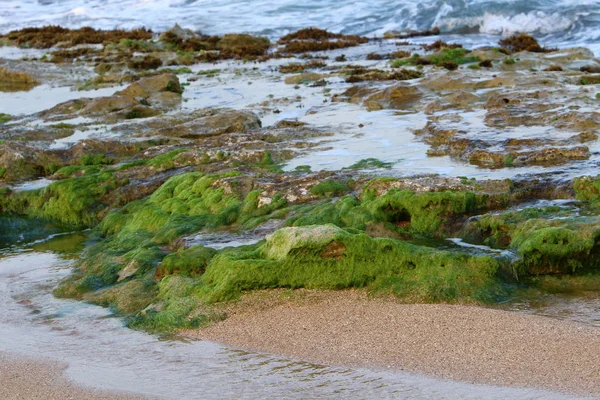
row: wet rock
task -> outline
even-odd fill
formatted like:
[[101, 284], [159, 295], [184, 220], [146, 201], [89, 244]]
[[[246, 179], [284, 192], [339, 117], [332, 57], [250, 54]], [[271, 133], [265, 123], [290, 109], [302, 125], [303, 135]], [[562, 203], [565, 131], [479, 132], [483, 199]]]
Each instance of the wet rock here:
[[114, 95], [114, 96], [96, 98], [89, 101], [86, 105], [80, 112], [81, 115], [90, 116], [102, 116], [103, 114], [107, 114], [124, 111], [126, 113], [135, 107], [142, 104], [132, 97]]
[[598, 134], [592, 131], [587, 131], [574, 136], [570, 138], [570, 141], [582, 143], [585, 143], [595, 141], [599, 138]]
[[367, 86], [355, 86], [348, 89], [334, 100], [338, 101], [343, 100], [358, 104], [362, 104], [370, 111], [384, 109], [413, 109], [423, 96], [420, 90], [413, 86], [398, 84], [381, 90], [374, 89]]
[[461, 90], [459, 90], [448, 95], [444, 96], [440, 99], [437, 99], [430, 103], [425, 107], [425, 113], [430, 114], [444, 110], [457, 108], [458, 109], [468, 109], [472, 105], [481, 101], [480, 97], [472, 93]]
[[425, 78], [421, 82], [420, 86], [435, 91], [443, 91], [466, 90], [473, 87], [474, 85], [469, 78], [462, 76], [451, 76], [446, 74], [441, 76], [439, 75], [432, 75]]
[[384, 38], [389, 39], [405, 39], [414, 37], [429, 36], [435, 36], [440, 34], [440, 29], [436, 27], [429, 30], [415, 31], [417, 30], [392, 31], [388, 31], [384, 32]]
[[550, 164], [555, 165], [564, 163], [571, 160], [584, 160], [590, 158], [590, 152], [588, 147], [584, 146], [576, 146], [578, 147], [566, 148], [545, 148], [528, 152], [523, 152], [515, 154], [512, 162], [514, 166], [525, 165], [546, 165]]
[[0, 143], [0, 180], [9, 181], [32, 179], [47, 175], [57, 169], [63, 164], [64, 160], [56, 154], [12, 141]]
[[276, 127], [279, 128], [291, 128], [289, 127], [295, 128], [302, 127], [307, 125], [307, 123], [300, 121], [297, 120], [299, 119], [285, 119], [277, 122]]
[[476, 57], [482, 61], [496, 61], [504, 59], [507, 56], [503, 53], [502, 53], [495, 49], [476, 49], [472, 51], [471, 56]]
[[173, 37], [177, 38], [182, 41], [190, 39], [196, 36], [190, 29], [186, 29], [182, 28], [179, 24], [175, 24], [172, 28], [164, 32], [160, 35], [159, 40], [163, 41], [168, 43], [171, 42]]
[[139, 262], [135, 261], [131, 261], [122, 269], [118, 272], [118, 277], [117, 282], [120, 282], [135, 275], [141, 266]]
[[414, 108], [415, 104], [422, 98], [422, 94], [419, 89], [414, 86], [410, 86], [398, 84], [371, 95], [364, 100], [365, 105], [369, 110], [384, 109], [398, 109], [396, 110], [410, 109]]
[[45, 119], [54, 119], [74, 114], [91, 117], [104, 117], [109, 119], [126, 119], [145, 118], [157, 115], [164, 111], [170, 110], [180, 105], [182, 89], [175, 74], [162, 74], [143, 78], [111, 96], [88, 99], [78, 99], [62, 103], [39, 114]]
[[546, 54], [543, 57], [543, 59], [559, 65], [566, 65], [571, 63], [575, 61], [586, 60], [595, 60], [595, 55], [590, 49], [581, 47], [577, 47], [573, 48], [562, 49], [558, 51]]
[[595, 74], [599, 74], [600, 72], [600, 63], [599, 63], [595, 62], [597, 63], [588, 64], [581, 67], [580, 66], [580, 71]]
[[128, 97], [148, 99], [149, 98], [160, 93], [167, 92], [178, 94], [183, 93], [183, 89], [180, 84], [178, 77], [174, 74], [162, 74], [144, 78], [132, 84], [122, 91], [116, 93], [114, 94]]
[[261, 127], [261, 121], [255, 113], [244, 111], [222, 109], [220, 110], [209, 110], [206, 115], [175, 127], [161, 129], [158, 133], [162, 135], [176, 137], [191, 139], [213, 136], [237, 132], [246, 132], [253, 129], [257, 129]]
[[585, 75], [580, 77], [576, 82], [581, 85], [595, 85], [600, 84], [600, 74], [588, 74], [590, 75]]
[[294, 85], [318, 81], [326, 77], [326, 75], [310, 72], [306, 73], [302, 73], [297, 75], [291, 76], [286, 77], [284, 81], [287, 84]]

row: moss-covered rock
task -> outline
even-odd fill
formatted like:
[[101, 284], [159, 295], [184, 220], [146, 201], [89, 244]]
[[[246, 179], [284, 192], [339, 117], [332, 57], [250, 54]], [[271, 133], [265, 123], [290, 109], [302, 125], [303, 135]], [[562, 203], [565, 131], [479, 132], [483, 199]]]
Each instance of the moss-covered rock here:
[[217, 253], [215, 250], [198, 245], [189, 248], [180, 250], [170, 254], [163, 259], [156, 272], [156, 277], [160, 279], [168, 275], [199, 276], [203, 274], [206, 267], [212, 258]]
[[218, 301], [236, 298], [244, 290], [279, 287], [333, 289], [369, 287], [373, 290], [391, 292], [401, 298], [411, 301], [488, 302], [502, 294], [503, 288], [496, 276], [498, 262], [489, 257], [472, 257], [465, 254], [440, 251], [392, 239], [372, 238], [363, 233], [352, 233], [332, 225], [297, 228], [284, 228], [266, 237], [266, 243], [255, 249], [236, 249], [219, 253], [209, 265], [203, 279], [206, 286], [199, 290], [206, 301]]
[[365, 230], [368, 222], [386, 222], [394, 225], [396, 230], [402, 232], [437, 236], [457, 228], [453, 225], [456, 220], [469, 213], [486, 207], [486, 196], [468, 192], [451, 192], [417, 193], [405, 190], [391, 190], [382, 196], [378, 196], [367, 188], [360, 199], [350, 196], [345, 197], [336, 202], [319, 205], [292, 220], [293, 225], [298, 226], [333, 223], [338, 226]]
[[531, 208], [498, 214], [487, 214], [469, 221], [461, 235], [470, 242], [513, 251], [516, 257], [513, 267], [515, 273], [522, 277], [552, 274], [565, 275], [592, 271], [600, 268], [599, 250], [600, 227], [598, 228], [598, 218], [594, 216], [578, 216], [569, 209], [558, 207], [547, 207], [543, 208]]

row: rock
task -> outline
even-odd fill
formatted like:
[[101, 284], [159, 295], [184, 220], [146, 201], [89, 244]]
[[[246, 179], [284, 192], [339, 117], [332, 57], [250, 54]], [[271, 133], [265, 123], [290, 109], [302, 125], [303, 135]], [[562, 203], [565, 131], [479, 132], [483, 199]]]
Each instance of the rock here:
[[587, 64], [581, 67], [580, 66], [580, 71], [589, 73], [598, 74], [600, 73], [600, 64], [596, 62], [594, 63]]
[[430, 114], [440, 111], [454, 108], [461, 109], [466, 109], [473, 104], [482, 101], [480, 97], [472, 93], [461, 90], [452, 93], [441, 98], [442, 99], [437, 99], [427, 105], [425, 109], [425, 113]]
[[435, 76], [431, 75], [425, 78], [422, 82], [420, 86], [435, 91], [442, 91], [465, 90], [473, 87], [473, 83], [467, 77], [461, 76], [454, 77], [455, 75], [445, 74], [441, 76], [437, 75]]
[[162, 74], [144, 78], [132, 84], [125, 89], [114, 94], [117, 96], [122, 96], [136, 98], [142, 98], [146, 99], [162, 92], [170, 92], [179, 94], [183, 93], [183, 89], [180, 84], [178, 77], [174, 74]]
[[558, 148], [554, 147], [541, 149], [529, 152], [525, 152], [516, 154], [512, 163], [516, 166], [522, 165], [543, 164], [561, 164], [570, 160], [581, 160], [588, 159], [590, 156], [589, 148], [585, 146], [576, 146], [578, 147], [566, 148]]
[[174, 109], [181, 104], [181, 94], [183, 90], [176, 75], [172, 74], [162, 74], [144, 78], [132, 84], [125, 89], [117, 92], [113, 96], [77, 99], [60, 104], [39, 114], [44, 118], [49, 119], [59, 118], [62, 116], [76, 114], [89, 117], [105, 117], [115, 119], [125, 119], [146, 118], [158, 115], [162, 112]]
[[490, 49], [474, 49], [470, 54], [470, 56], [477, 57], [479, 60], [483, 61], [488, 60], [494, 61], [501, 60], [506, 57], [506, 55], [496, 50]]
[[493, 153], [483, 150], [476, 150], [470, 154], [469, 158], [469, 162], [474, 165], [491, 168], [499, 168], [505, 166], [506, 162], [506, 155], [497, 153]]
[[595, 56], [594, 54], [590, 49], [581, 47], [577, 47], [575, 48], [561, 49], [561, 51], [544, 54], [543, 59], [551, 62], [557, 64], [568, 64], [574, 61], [583, 60], [594, 60]]
[[131, 97], [113, 95], [115, 96], [102, 97], [91, 99], [85, 107], [80, 112], [81, 115], [87, 116], [102, 115], [125, 110], [129, 110], [138, 105], [140, 105], [140, 102]]
[[120, 282], [134, 275], [139, 270], [140, 266], [139, 262], [135, 261], [131, 261], [122, 269], [118, 272], [118, 278], [117, 282]]
[[160, 129], [159, 133], [167, 136], [191, 139], [214, 136], [230, 133], [239, 132], [244, 132], [261, 127], [261, 122], [256, 114], [246, 111], [240, 111], [234, 110], [222, 109], [220, 110], [212, 110], [209, 114], [177, 126], [170, 128]]
[[61, 166], [65, 161], [58, 152], [54, 152], [40, 149], [16, 142], [12, 141], [8, 141], [0, 144], [0, 168], [3, 172], [0, 176], [0, 180], [9, 181], [34, 179], [39, 177], [48, 175], [52, 170]]
[[171, 38], [177, 38], [183, 41], [195, 37], [194, 32], [189, 29], [182, 28], [179, 24], [175, 24], [172, 28], [164, 32], [160, 35], [159, 40], [168, 42], [173, 40]]
[[282, 228], [275, 232], [266, 236], [266, 242], [264, 252], [266, 258], [276, 260], [284, 260], [290, 251], [297, 248], [310, 247], [321, 248], [334, 240], [336, 236], [344, 233], [343, 229], [331, 224], [325, 225]]
[[286, 77], [284, 81], [287, 84], [295, 85], [300, 84], [318, 81], [324, 78], [326, 76], [321, 74], [309, 72], [307, 73], [303, 73], [296, 75]]
[[575, 84], [576, 83], [583, 85], [595, 85], [600, 84], [600, 74], [587, 74], [576, 78]]
[[422, 97], [420, 90], [415, 87], [401, 84], [398, 84], [375, 93], [365, 99], [364, 103], [368, 110], [387, 109], [394, 109], [398, 110], [413, 109], [415, 105]]
[[570, 138], [570, 141], [578, 142], [580, 143], [584, 143], [588, 142], [595, 141], [597, 140], [599, 136], [594, 132], [590, 131], [586, 131], [574, 136]]

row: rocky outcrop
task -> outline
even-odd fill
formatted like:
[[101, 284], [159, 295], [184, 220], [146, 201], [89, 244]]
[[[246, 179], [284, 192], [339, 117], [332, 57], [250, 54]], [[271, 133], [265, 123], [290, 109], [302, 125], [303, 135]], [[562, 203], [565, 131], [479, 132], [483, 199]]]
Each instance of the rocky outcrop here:
[[117, 92], [111, 96], [95, 98], [86, 98], [78, 99], [59, 104], [51, 109], [45, 111], [40, 114], [43, 118], [48, 120], [63, 119], [67, 117], [71, 118], [75, 115], [96, 118], [105, 118], [109, 121], [113, 120], [145, 118], [155, 116], [178, 107], [181, 103], [181, 94], [183, 90], [176, 75], [172, 74], [162, 74], [144, 78], [132, 84], [125, 89]]

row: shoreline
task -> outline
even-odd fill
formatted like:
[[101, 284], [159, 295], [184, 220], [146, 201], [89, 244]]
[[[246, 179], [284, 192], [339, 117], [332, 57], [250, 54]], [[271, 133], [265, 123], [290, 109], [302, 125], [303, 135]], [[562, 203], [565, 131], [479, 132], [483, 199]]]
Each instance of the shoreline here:
[[13, 399], [34, 399], [59, 400], [67, 399], [88, 400], [146, 400], [150, 397], [125, 392], [104, 390], [78, 385], [67, 378], [64, 373], [67, 367], [65, 364], [50, 359], [33, 357], [10, 353], [0, 352], [0, 398], [8, 400]]
[[227, 319], [202, 329], [181, 331], [185, 337], [213, 341], [245, 350], [264, 352], [322, 364], [412, 372], [438, 378], [498, 386], [530, 388], [583, 396], [600, 396], [600, 330], [579, 323], [474, 306], [430, 304], [402, 304], [386, 299], [367, 299], [365, 294], [355, 291], [335, 293], [302, 291], [286, 299], [284, 290], [275, 295], [264, 292], [254, 295], [246, 295], [237, 303], [226, 307]]

